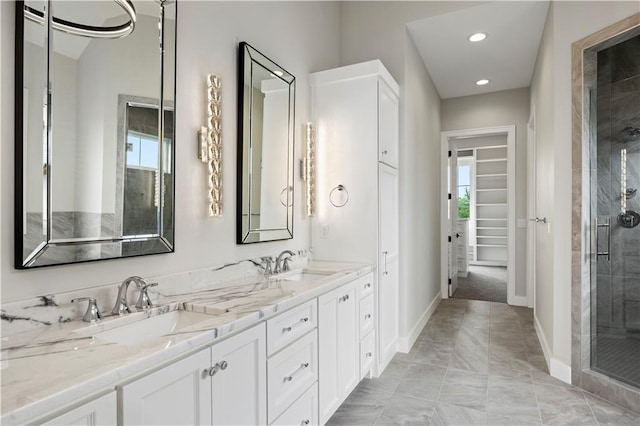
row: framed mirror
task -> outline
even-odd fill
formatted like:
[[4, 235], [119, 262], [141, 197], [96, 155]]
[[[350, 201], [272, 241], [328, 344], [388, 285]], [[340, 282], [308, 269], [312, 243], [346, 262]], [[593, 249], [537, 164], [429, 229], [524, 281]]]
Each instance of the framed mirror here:
[[174, 132], [176, 1], [165, 0], [153, 2], [124, 0], [68, 1], [27, 0], [16, 2], [16, 88], [15, 267], [20, 269], [170, 252], [174, 252]]
[[239, 46], [238, 123], [237, 244], [243, 244], [288, 239], [293, 238], [293, 207], [294, 185], [293, 177], [294, 141], [295, 77], [277, 64], [243, 41]]

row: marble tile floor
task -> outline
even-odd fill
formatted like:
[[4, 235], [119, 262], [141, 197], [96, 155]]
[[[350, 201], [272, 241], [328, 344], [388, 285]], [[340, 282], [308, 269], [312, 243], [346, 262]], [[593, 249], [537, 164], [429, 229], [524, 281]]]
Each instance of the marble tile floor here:
[[640, 416], [551, 377], [548, 373], [543, 354], [533, 327], [533, 313], [531, 309], [510, 306], [503, 303], [469, 300], [450, 299], [442, 301], [422, 332], [409, 354], [398, 354], [378, 379], [364, 379], [330, 419], [327, 425], [621, 425], [640, 425]]

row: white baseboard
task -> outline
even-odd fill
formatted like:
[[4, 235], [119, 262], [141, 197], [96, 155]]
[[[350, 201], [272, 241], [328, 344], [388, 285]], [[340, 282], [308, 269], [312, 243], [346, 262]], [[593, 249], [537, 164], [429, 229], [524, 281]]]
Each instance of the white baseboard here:
[[529, 302], [528, 297], [524, 296], [511, 296], [508, 301], [508, 305], [519, 306], [528, 307]]
[[534, 312], [534, 327], [544, 354], [545, 360], [551, 376], [560, 380], [571, 385], [571, 367], [557, 358], [553, 356], [548, 344], [544, 333], [538, 319]]
[[398, 352], [407, 353], [411, 350], [420, 333], [433, 314], [442, 299], [439, 291], [418, 321], [414, 326], [408, 336], [400, 336], [397, 343]]
[[571, 384], [571, 367], [565, 363], [561, 361], [556, 358], [552, 357], [549, 367], [550, 375], [568, 384]]

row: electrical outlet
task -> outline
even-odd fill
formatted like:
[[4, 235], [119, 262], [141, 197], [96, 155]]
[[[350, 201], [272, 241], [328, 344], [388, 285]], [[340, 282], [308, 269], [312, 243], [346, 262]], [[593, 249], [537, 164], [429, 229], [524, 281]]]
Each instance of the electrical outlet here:
[[326, 223], [322, 223], [324, 224], [320, 224], [320, 237], [323, 238], [328, 238], [329, 234], [329, 225]]

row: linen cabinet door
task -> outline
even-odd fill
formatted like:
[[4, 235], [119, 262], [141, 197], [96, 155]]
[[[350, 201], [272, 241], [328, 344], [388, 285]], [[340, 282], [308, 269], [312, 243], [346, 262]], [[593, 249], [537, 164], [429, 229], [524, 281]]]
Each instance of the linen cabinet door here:
[[398, 304], [399, 300], [398, 235], [398, 171], [381, 163], [379, 169], [379, 243], [380, 251], [378, 261], [378, 295], [377, 299], [378, 307], [378, 358], [378, 374], [380, 374], [396, 353], [396, 346], [399, 330], [399, 311]]
[[318, 298], [319, 304], [318, 310], [319, 362], [319, 413], [321, 425], [326, 423], [359, 381], [359, 332], [357, 312], [356, 288], [354, 284], [347, 284]]
[[398, 98], [385, 82], [379, 81], [378, 84], [378, 146], [379, 150], [378, 157], [378, 161], [385, 163], [395, 168], [398, 168], [398, 150], [399, 128], [399, 103]]
[[213, 425], [263, 425], [267, 423], [266, 368], [266, 325], [262, 323], [252, 328], [226, 340], [216, 344], [211, 348], [212, 358], [212, 366], [216, 369], [212, 377], [212, 399]]
[[190, 356], [129, 384], [118, 387], [120, 404], [119, 424], [128, 425], [176, 425], [180, 424], [199, 425], [211, 425], [211, 379], [205, 371], [211, 366], [211, 353], [209, 348]]

